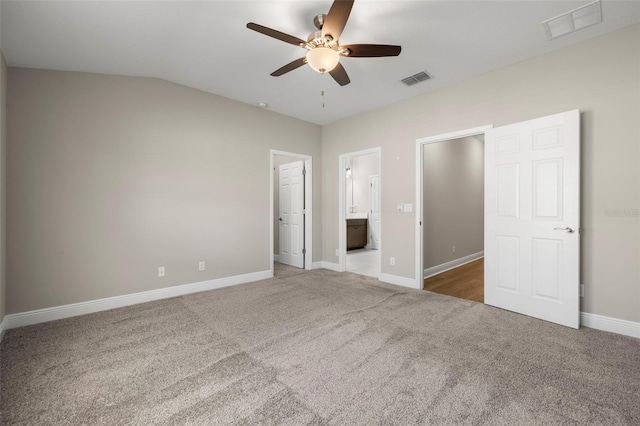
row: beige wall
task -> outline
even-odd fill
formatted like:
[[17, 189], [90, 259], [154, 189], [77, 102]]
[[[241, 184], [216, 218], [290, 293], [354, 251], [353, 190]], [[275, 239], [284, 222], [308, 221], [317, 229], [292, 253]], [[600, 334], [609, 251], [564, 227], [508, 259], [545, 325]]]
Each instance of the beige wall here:
[[[640, 196], [639, 153], [640, 127], [640, 26], [634, 26], [549, 54], [504, 68], [467, 81], [323, 127], [323, 257], [325, 261], [338, 262], [333, 252], [338, 246], [338, 158], [340, 154], [382, 146], [382, 236], [382, 272], [408, 278], [415, 277], [414, 252], [415, 214], [397, 213], [394, 207], [397, 202], [415, 202], [415, 151], [416, 139], [489, 124], [498, 126], [580, 108], [582, 123], [582, 221], [581, 277], [586, 293], [582, 305], [582, 311], [633, 321], [640, 321], [640, 224], [637, 216], [622, 217], [607, 215], [611, 209], [638, 209]], [[389, 266], [389, 256], [396, 257], [396, 266]]]
[[423, 256], [425, 269], [439, 265], [484, 251], [484, 143], [476, 137], [458, 139], [424, 145], [423, 204], [423, 223], [424, 241]]
[[279, 182], [279, 166], [293, 162], [302, 160], [301, 158], [291, 157], [280, 155], [274, 155], [274, 178], [273, 182], [274, 190], [274, 219], [273, 223], [274, 233], [274, 244], [273, 251], [274, 255], [279, 255]]
[[7, 79], [7, 68], [2, 51], [0, 49], [0, 324], [5, 317], [6, 307], [6, 129]]
[[[415, 141], [419, 138], [489, 124], [502, 125], [578, 108], [582, 111], [582, 280], [586, 288], [582, 311], [640, 322], [640, 226], [637, 214], [611, 214], [612, 211], [635, 212], [640, 204], [640, 124], [640, 26], [635, 26], [427, 94], [323, 127], [296, 120], [174, 84], [153, 79], [10, 68], [8, 72], [7, 161], [7, 314], [269, 269], [269, 148], [313, 155], [316, 174], [314, 186], [314, 260], [336, 261], [337, 240], [339, 154], [381, 146], [382, 154], [383, 273], [414, 279], [414, 215], [395, 211], [397, 202], [415, 202]], [[167, 267], [167, 276], [161, 280], [155, 276], [158, 265]], [[207, 260], [207, 272], [197, 273], [197, 260]], [[388, 257], [395, 256], [396, 266], [389, 266]]]
[[[319, 126], [157, 79], [9, 68], [8, 77], [7, 216], [8, 224], [7, 314], [261, 271], [269, 270], [270, 148], [313, 156], [314, 168], [321, 170], [321, 130]], [[318, 261], [321, 255], [321, 180], [317, 179], [314, 186], [314, 252]], [[157, 278], [158, 266], [166, 266], [166, 278]], [[206, 260], [206, 271], [198, 272], [197, 263]]]

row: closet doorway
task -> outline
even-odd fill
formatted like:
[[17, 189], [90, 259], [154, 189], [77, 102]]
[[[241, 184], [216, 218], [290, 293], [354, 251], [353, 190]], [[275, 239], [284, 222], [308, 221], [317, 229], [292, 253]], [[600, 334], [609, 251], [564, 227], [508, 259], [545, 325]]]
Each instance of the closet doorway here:
[[423, 289], [429, 291], [474, 301], [484, 304], [484, 132], [473, 133], [449, 138], [427, 141], [421, 145], [421, 188], [422, 236], [422, 267], [420, 274], [423, 278]]
[[270, 245], [271, 249], [270, 262], [272, 274], [274, 269], [274, 261], [295, 267], [312, 270], [312, 235], [312, 210], [312, 156], [282, 151], [270, 150], [270, 179], [271, 183], [270, 200]]

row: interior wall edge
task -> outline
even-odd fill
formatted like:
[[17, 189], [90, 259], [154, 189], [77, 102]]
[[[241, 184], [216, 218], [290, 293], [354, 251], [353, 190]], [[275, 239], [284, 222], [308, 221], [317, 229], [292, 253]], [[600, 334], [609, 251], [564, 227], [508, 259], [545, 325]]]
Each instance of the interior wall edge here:
[[2, 332], [2, 326], [6, 313], [6, 256], [7, 252], [6, 247], [6, 234], [7, 230], [6, 225], [7, 212], [6, 207], [6, 199], [7, 187], [6, 183], [7, 171], [6, 165], [7, 139], [7, 67], [2, 49], [0, 47], [0, 335]]
[[5, 315], [0, 322], [0, 343], [1, 343], [5, 333], [5, 331], [7, 328], [6, 323], [7, 325], [7, 320]]

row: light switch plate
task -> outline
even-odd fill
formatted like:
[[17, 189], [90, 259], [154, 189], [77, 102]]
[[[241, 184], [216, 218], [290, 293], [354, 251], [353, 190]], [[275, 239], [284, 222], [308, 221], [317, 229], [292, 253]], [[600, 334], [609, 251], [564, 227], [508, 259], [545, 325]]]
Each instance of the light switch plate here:
[[412, 212], [412, 203], [405, 203], [403, 207], [403, 211], [406, 213], [408, 213]]

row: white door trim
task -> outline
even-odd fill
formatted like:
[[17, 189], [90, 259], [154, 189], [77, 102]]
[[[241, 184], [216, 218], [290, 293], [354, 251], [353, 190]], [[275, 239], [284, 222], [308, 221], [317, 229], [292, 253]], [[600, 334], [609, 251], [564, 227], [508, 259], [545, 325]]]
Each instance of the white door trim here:
[[424, 285], [423, 270], [423, 234], [422, 230], [423, 214], [423, 151], [424, 145], [456, 139], [484, 134], [487, 130], [493, 128], [492, 124], [433, 136], [420, 138], [416, 140], [416, 180], [415, 184], [416, 192], [416, 204], [415, 209], [416, 213], [415, 232], [415, 278], [416, 288], [423, 289]]
[[[338, 174], [338, 210], [338, 247], [339, 259], [338, 263], [340, 272], [346, 271], [346, 223], [345, 192], [347, 159], [360, 156], [372, 154], [378, 154], [378, 162], [379, 190], [380, 204], [382, 205], [383, 196], [382, 192], [382, 171], [381, 160], [382, 156], [381, 147], [373, 148], [339, 155]], [[382, 250], [378, 250], [379, 261], [379, 265], [381, 265], [380, 259]], [[383, 238], [381, 228], [380, 235], [380, 241], [382, 242]], [[383, 220], [381, 212], [381, 222]]]
[[[379, 174], [374, 175], [369, 175], [369, 204], [368, 208], [369, 212], [367, 215], [369, 224], [367, 239], [367, 244], [366, 248], [372, 249], [381, 250], [381, 241], [379, 237], [379, 233], [380, 229], [378, 229], [378, 233], [375, 233], [375, 223], [373, 219], [373, 210], [376, 209], [376, 213], [378, 216], [378, 221], [380, 221], [381, 207], [379, 195], [380, 193], [380, 187]], [[372, 183], [373, 177], [377, 182], [376, 190], [377, 192], [377, 203], [374, 204], [374, 199], [371, 194], [373, 186]], [[377, 243], [375, 243], [376, 239], [377, 236]]]
[[313, 187], [312, 156], [307, 155], [276, 150], [271, 149], [270, 154], [269, 169], [270, 177], [269, 181], [270, 185], [270, 198], [269, 221], [270, 236], [269, 241], [269, 267], [271, 272], [271, 276], [273, 276], [274, 255], [273, 251], [274, 243], [274, 156], [278, 155], [304, 159], [306, 172], [305, 181], [305, 247], [306, 251], [305, 256], [304, 268], [308, 270], [312, 270], [313, 249], [313, 196], [312, 189]]

